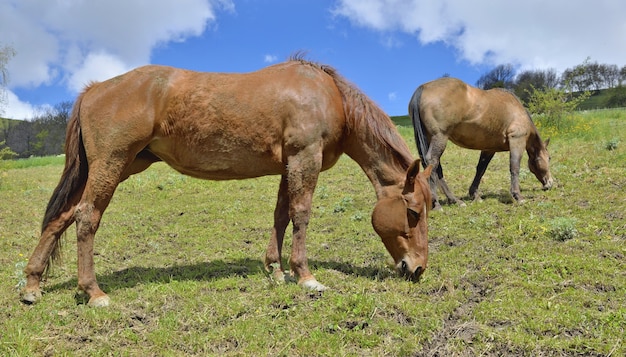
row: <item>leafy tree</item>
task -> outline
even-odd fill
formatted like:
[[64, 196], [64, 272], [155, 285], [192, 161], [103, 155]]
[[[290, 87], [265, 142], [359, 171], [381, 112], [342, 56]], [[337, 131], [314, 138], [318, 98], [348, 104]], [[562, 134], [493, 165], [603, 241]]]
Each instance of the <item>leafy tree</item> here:
[[600, 76], [601, 76], [605, 86], [608, 88], [615, 88], [620, 82], [620, 72], [617, 65], [601, 64]]
[[516, 78], [513, 91], [521, 99], [523, 103], [528, 104], [532, 87], [533, 88], [544, 90], [554, 88], [556, 88], [558, 84], [558, 76], [555, 69], [550, 69], [546, 70], [527, 70], [518, 74]]
[[51, 108], [47, 108], [41, 114], [36, 116], [30, 121], [22, 121], [16, 120], [12, 121], [5, 126], [0, 134], [4, 134], [4, 137], [8, 146], [21, 157], [57, 155], [63, 152], [66, 132], [67, 122], [71, 113], [72, 103], [68, 101], [60, 103]]
[[44, 113], [35, 117], [32, 121], [33, 126], [34, 140], [32, 144], [32, 155], [41, 156], [56, 155], [63, 152], [63, 147], [65, 140], [66, 128], [72, 108], [72, 102], [66, 101], [58, 104], [51, 108], [46, 109]]
[[515, 71], [513, 65], [509, 64], [503, 64], [497, 66], [492, 70], [485, 74], [480, 77], [476, 83], [476, 86], [485, 90], [493, 88], [501, 88], [512, 89], [513, 85], [513, 80], [515, 76]]

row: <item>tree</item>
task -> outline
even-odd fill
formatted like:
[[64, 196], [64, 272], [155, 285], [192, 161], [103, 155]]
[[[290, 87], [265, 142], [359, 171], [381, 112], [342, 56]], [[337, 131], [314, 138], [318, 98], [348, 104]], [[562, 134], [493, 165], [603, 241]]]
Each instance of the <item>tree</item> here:
[[51, 108], [46, 109], [42, 114], [35, 117], [32, 121], [34, 135], [31, 150], [31, 155], [41, 156], [56, 155], [62, 153], [65, 140], [66, 129], [72, 107], [72, 102], [68, 101], [64, 101]]
[[558, 76], [555, 69], [549, 69], [547, 70], [527, 70], [520, 73], [516, 77], [513, 90], [516, 95], [527, 105], [533, 88], [541, 90], [556, 88], [558, 84]]
[[614, 65], [603, 64], [601, 67], [600, 75], [603, 81], [606, 88], [615, 88], [620, 82], [620, 72], [618, 66], [613, 64]]
[[487, 73], [481, 76], [476, 83], [476, 86], [482, 89], [501, 88], [512, 89], [513, 85], [513, 80], [515, 75], [515, 71], [513, 65], [509, 64], [503, 64], [497, 66], [493, 69]]
[[583, 63], [571, 68], [566, 69], [563, 73], [561, 79], [561, 85], [564, 87], [570, 86], [575, 92], [583, 92], [591, 89], [593, 84], [592, 76], [589, 70], [589, 66], [590, 58], [587, 58]]
[[15, 55], [15, 50], [10, 46], [2, 46], [0, 49], [0, 115], [4, 113], [4, 107], [7, 101], [6, 92], [6, 87], [9, 81], [9, 75], [7, 67], [8, 63]]

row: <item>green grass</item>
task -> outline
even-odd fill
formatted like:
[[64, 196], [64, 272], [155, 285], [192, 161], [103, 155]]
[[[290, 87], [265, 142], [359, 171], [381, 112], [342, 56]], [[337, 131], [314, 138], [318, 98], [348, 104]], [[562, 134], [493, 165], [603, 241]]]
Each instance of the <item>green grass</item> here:
[[[0, 166], [0, 355], [14, 356], [47, 355], [149, 355], [172, 356], [186, 355], [361, 356], [462, 355], [625, 356], [626, 286], [626, 111], [602, 111], [579, 114], [569, 133], [551, 133], [552, 171], [559, 185], [546, 192], [524, 166], [520, 179], [525, 204], [512, 203], [509, 194], [508, 154], [502, 152], [494, 157], [481, 186], [482, 200], [463, 207], [449, 206], [430, 215], [430, 264], [421, 283], [413, 284], [398, 278], [389, 266], [390, 258], [368, 221], [375, 199], [372, 187], [356, 164], [344, 156], [334, 168], [322, 174], [316, 191], [307, 246], [312, 271], [330, 290], [321, 294], [304, 291], [294, 284], [277, 285], [263, 272], [262, 261], [271, 228], [278, 177], [222, 182], [203, 181], [182, 176], [160, 163], [121, 184], [96, 236], [96, 271], [100, 284], [113, 300], [108, 309], [87, 308], [84, 296], [76, 293], [75, 229], [70, 228], [63, 247], [63, 259], [46, 282], [44, 299], [33, 307], [20, 304], [16, 287], [23, 278], [20, 271], [37, 242], [43, 210], [62, 170], [62, 159], [45, 165]], [[442, 159], [451, 189], [465, 200], [479, 153], [449, 145]], [[399, 127], [402, 134], [413, 148], [412, 128]], [[615, 149], [606, 149], [609, 140], [617, 142]], [[285, 250], [287, 259], [291, 242], [287, 238]]]
[[60, 156], [38, 157], [34, 157], [26, 159], [8, 160], [0, 160], [0, 170], [19, 169], [33, 167], [39, 167], [49, 165], [63, 165], [65, 161], [64, 155], [58, 155]]

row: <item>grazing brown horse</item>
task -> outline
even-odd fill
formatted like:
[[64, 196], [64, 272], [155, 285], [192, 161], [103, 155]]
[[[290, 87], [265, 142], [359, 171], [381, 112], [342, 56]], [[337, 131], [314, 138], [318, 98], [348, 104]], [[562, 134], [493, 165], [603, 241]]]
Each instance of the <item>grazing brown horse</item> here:
[[199, 178], [215, 180], [244, 179], [268, 175], [281, 175], [272, 233], [265, 257], [265, 267], [276, 276], [284, 278], [281, 254], [286, 227], [293, 222], [293, 240], [290, 268], [302, 287], [320, 291], [326, 288], [309, 272], [305, 247], [306, 230], [309, 220], [312, 197], [320, 171], [331, 168], [344, 152], [358, 163], [372, 183], [378, 200], [372, 215], [372, 223], [395, 262], [398, 272], [407, 279], [417, 281], [427, 265], [427, 217], [431, 199], [427, 181], [431, 168], [420, 172], [419, 159], [414, 161], [406, 144], [387, 115], [360, 91], [344, 79], [331, 67], [317, 64], [295, 57], [286, 62], [245, 74], [201, 73], [161, 66], [145, 66], [106, 81], [89, 85], [77, 99], [68, 124], [65, 167], [60, 182], [54, 191], [46, 209], [40, 239], [26, 267], [27, 283], [21, 295], [22, 302], [32, 303], [41, 298], [40, 279], [58, 253], [60, 235], [76, 221], [78, 258], [78, 287], [88, 294], [90, 306], [107, 306], [110, 298], [98, 287], [94, 270], [93, 243], [102, 216], [120, 182], [162, 160], [181, 173]]
[[416, 144], [424, 165], [429, 164], [433, 167], [430, 182], [434, 209], [441, 209], [437, 196], [437, 186], [440, 187], [450, 202], [464, 204], [453, 195], [444, 178], [440, 160], [448, 140], [462, 147], [481, 151], [474, 179], [469, 189], [469, 196], [473, 199], [478, 198], [478, 187], [488, 165], [496, 152], [510, 151], [511, 194], [516, 201], [522, 201], [519, 184], [519, 172], [522, 155], [525, 149], [529, 157], [528, 164], [530, 170], [543, 185], [543, 189], [548, 189], [554, 184], [549, 168], [549, 155], [547, 149], [549, 139], [543, 142], [528, 112], [515, 95], [503, 89], [481, 90], [454, 78], [441, 78], [422, 85], [415, 91], [409, 103], [409, 114], [412, 118]]

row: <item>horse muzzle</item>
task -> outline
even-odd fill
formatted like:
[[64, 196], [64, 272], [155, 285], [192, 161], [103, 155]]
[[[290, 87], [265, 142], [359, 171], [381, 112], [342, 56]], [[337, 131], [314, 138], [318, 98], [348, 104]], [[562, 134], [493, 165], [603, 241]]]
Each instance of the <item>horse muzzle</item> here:
[[544, 190], [548, 190], [552, 188], [554, 184], [554, 181], [552, 177], [549, 177], [544, 183], [543, 187], [541, 188]]
[[409, 265], [406, 260], [403, 259], [397, 266], [396, 269], [401, 276], [410, 281], [416, 283], [420, 281], [422, 275], [425, 270], [423, 267], [418, 265], [415, 270], [410, 269]]

